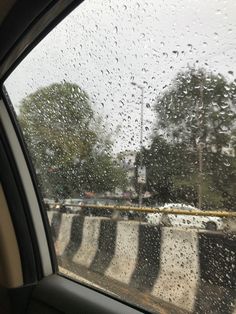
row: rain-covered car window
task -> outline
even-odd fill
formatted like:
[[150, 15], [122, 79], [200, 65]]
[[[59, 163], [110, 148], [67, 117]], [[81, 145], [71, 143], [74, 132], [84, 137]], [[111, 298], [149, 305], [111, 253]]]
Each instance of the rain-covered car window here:
[[61, 273], [153, 313], [208, 313], [219, 314], [236, 313], [236, 86], [236, 2], [232, 0], [224, 1], [152, 0], [148, 1], [86, 0], [66, 18], [34, 49], [6, 80], [5, 85], [16, 111], [35, 169], [50, 223]]

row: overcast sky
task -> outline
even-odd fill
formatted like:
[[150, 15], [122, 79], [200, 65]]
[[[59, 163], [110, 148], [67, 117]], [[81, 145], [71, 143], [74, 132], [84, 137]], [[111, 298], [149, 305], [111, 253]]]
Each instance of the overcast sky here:
[[[139, 145], [140, 117], [140, 98], [141, 90], [131, 84], [132, 81], [144, 86], [144, 127], [145, 145], [148, 145], [155, 118], [153, 109], [157, 96], [165, 91], [178, 71], [183, 70], [190, 66], [204, 67], [207, 71], [224, 74], [229, 80], [235, 79], [236, 67], [236, 0], [210, 0], [148, 0], [144, 1], [128, 0], [86, 0], [55, 29], [33, 50], [7, 80], [6, 85], [13, 103], [17, 108], [22, 98], [41, 87], [64, 80], [76, 83], [87, 92], [90, 97], [94, 111], [103, 116], [107, 130], [114, 133], [114, 152], [126, 149], [137, 149]], [[120, 125], [120, 133], [115, 133], [116, 127]]]

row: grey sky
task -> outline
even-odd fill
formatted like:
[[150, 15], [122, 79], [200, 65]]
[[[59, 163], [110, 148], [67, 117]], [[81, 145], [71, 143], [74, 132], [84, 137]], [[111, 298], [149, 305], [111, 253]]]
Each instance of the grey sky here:
[[[236, 1], [196, 0], [152, 0], [140, 1], [134, 0], [124, 1], [112, 0], [108, 1], [86, 0], [80, 6], [43, 40], [40, 44], [21, 64], [7, 80], [6, 85], [13, 102], [17, 107], [21, 99], [38, 88], [54, 82], [59, 82], [63, 80], [75, 82], [88, 93], [92, 101], [94, 110], [104, 117], [106, 128], [114, 133], [118, 125], [120, 125], [120, 135], [114, 134], [115, 145], [114, 150], [135, 149], [139, 146], [140, 104], [140, 90], [136, 87], [131, 85], [131, 80], [144, 86], [144, 102], [151, 108], [144, 107], [144, 137], [149, 139], [154, 119], [153, 107], [157, 96], [165, 90], [178, 71], [186, 69], [188, 65], [195, 65], [216, 73], [223, 73], [230, 81], [236, 77], [228, 72], [236, 73]], [[145, 139], [145, 146], [150, 142]]]

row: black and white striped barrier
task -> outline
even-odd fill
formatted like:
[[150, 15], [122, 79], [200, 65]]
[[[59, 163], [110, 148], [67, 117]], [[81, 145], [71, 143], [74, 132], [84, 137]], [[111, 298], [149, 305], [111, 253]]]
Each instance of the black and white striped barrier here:
[[235, 236], [217, 232], [211, 232], [202, 230], [161, 227], [133, 221], [117, 221], [99, 217], [85, 217], [77, 215], [56, 213], [50, 213], [53, 236], [58, 256], [84, 267], [92, 271], [142, 291], [147, 292], [156, 297], [192, 313], [236, 314], [236, 240]]

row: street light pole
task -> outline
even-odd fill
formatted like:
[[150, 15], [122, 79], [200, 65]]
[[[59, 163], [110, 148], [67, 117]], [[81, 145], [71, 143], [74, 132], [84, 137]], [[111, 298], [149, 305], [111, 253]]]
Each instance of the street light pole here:
[[140, 120], [140, 153], [142, 152], [143, 142], [143, 113], [144, 97], [144, 88], [141, 86], [140, 85], [141, 91], [141, 104], [140, 115], [141, 113]]
[[[140, 116], [140, 166], [139, 166], [142, 171], [143, 165], [143, 155], [142, 151], [143, 147], [143, 115], [144, 97], [144, 87], [134, 82], [131, 82], [131, 84], [138, 87], [141, 91], [141, 99]], [[142, 207], [142, 182], [140, 182], [139, 185], [139, 207]]]
[[[202, 142], [202, 138], [200, 138], [200, 142], [198, 143], [199, 157], [198, 155], [199, 163], [199, 167], [198, 186], [198, 208], [201, 209], [202, 209], [202, 198], [203, 190], [202, 192], [203, 178], [203, 148], [204, 144]], [[198, 114], [198, 124], [200, 132], [202, 132], [203, 124], [203, 105], [204, 107], [203, 98], [203, 77], [201, 74], [200, 83], [200, 106]]]

